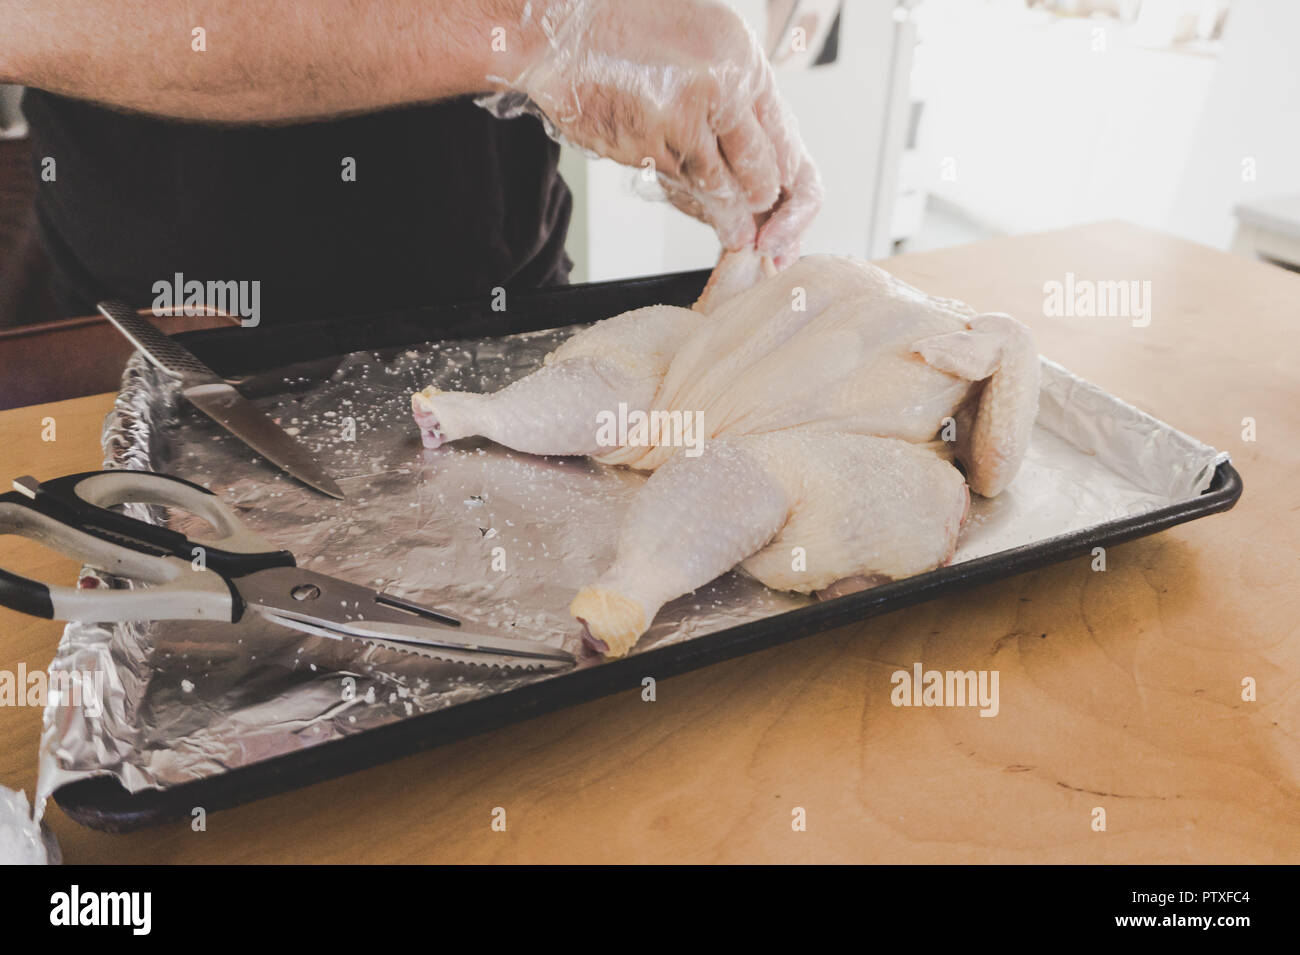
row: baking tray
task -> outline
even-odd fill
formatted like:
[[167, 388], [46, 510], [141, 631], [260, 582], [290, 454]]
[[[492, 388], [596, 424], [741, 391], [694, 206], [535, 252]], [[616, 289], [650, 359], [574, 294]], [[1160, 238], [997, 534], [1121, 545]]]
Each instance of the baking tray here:
[[[381, 763], [413, 752], [495, 729], [522, 719], [622, 691], [640, 692], [643, 676], [666, 677], [1091, 552], [1094, 547], [1112, 545], [1233, 507], [1242, 492], [1241, 478], [1228, 462], [1219, 463], [1208, 488], [1197, 498], [963, 562], [855, 594], [785, 612], [409, 718], [172, 787], [129, 792], [115, 777], [103, 776], [68, 783], [52, 791], [57, 804], [74, 820], [97, 829], [120, 832], [188, 816], [193, 805], [218, 810]], [[512, 295], [508, 312], [494, 312], [481, 301], [247, 330], [234, 328], [191, 333], [179, 337], [203, 360], [224, 376], [233, 377], [353, 352], [415, 345], [432, 339], [483, 338], [550, 329], [597, 320], [638, 306], [663, 303], [689, 305], [698, 295], [709, 273], [697, 271], [626, 281], [587, 284]]]

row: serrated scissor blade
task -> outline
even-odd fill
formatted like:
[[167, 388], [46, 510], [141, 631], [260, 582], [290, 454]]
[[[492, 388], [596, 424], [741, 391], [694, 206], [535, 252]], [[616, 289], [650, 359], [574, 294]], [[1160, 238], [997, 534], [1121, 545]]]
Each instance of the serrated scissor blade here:
[[349, 639], [424, 656], [482, 666], [538, 667], [551, 668], [570, 666], [576, 661], [569, 652], [540, 642], [460, 625], [456, 618], [339, 579], [297, 567], [275, 567], [239, 577], [234, 582], [244, 603], [252, 610], [285, 627], [337, 639]]
[[317, 622], [283, 616], [263, 609], [259, 611], [265, 619], [284, 627], [317, 636], [400, 652], [442, 662], [505, 670], [538, 671], [567, 667], [573, 663], [572, 657], [560, 651], [554, 656], [520, 656], [503, 653], [490, 653], [451, 646], [383, 639], [379, 637], [334, 630]]
[[366, 638], [348, 635], [340, 638], [370, 647], [376, 647], [425, 657], [444, 662], [494, 669], [525, 672], [530, 671], [541, 671], [567, 665], [561, 662], [539, 658], [523, 658], [503, 655], [462, 652], [446, 648], [429, 648], [391, 643], [377, 638]]

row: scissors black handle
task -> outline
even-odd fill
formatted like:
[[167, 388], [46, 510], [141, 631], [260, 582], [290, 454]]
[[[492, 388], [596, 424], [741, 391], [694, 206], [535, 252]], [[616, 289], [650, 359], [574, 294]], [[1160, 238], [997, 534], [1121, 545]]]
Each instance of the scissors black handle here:
[[[210, 491], [183, 479], [150, 472], [92, 470], [42, 483], [26, 477], [14, 480], [15, 492], [0, 494], [0, 534], [16, 534], [42, 542], [97, 569], [155, 586], [136, 592], [95, 593], [49, 585], [0, 567], [0, 605], [37, 617], [70, 620], [183, 619], [239, 620], [245, 606], [233, 579], [272, 568], [295, 567], [293, 554], [277, 549], [243, 524], [236, 513]], [[209, 522], [219, 538], [210, 543], [110, 510], [126, 502], [180, 507]]]
[[[50, 589], [47, 585], [0, 568], [0, 605], [27, 615], [53, 620], [54, 610]], [[5, 530], [3, 519], [5, 504], [23, 508], [29, 506], [18, 493], [12, 492], [0, 495], [0, 533]]]
[[[38, 483], [32, 490], [32, 502], [49, 515], [95, 537], [158, 556], [169, 555], [191, 560], [196, 547], [204, 548], [206, 566], [229, 579], [266, 569], [296, 566], [293, 554], [286, 550], [277, 550], [248, 531], [229, 508], [208, 489], [179, 477], [153, 472], [116, 471], [86, 471]], [[196, 541], [176, 531], [119, 513], [109, 508], [126, 503], [153, 504], [180, 507], [208, 521], [225, 537], [212, 544]]]

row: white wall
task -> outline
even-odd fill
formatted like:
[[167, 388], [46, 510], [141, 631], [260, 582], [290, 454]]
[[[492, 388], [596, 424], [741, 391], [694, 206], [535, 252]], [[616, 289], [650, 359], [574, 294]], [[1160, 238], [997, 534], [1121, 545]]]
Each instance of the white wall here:
[[[920, 138], [920, 162], [931, 194], [996, 232], [1037, 231], [1117, 217], [1226, 249], [1232, 230], [1231, 208], [1239, 199], [1300, 192], [1300, 3], [1293, 0], [1235, 0], [1218, 55], [1147, 48], [1131, 41], [1133, 33], [1111, 21], [1059, 18], [980, 0], [925, 0], [918, 16], [920, 40], [915, 57], [915, 88], [926, 103]], [[1256, 157], [1257, 181], [1242, 181], [1244, 157]]]
[[[901, 117], [889, 110], [891, 95], [905, 91], [910, 50], [896, 56], [894, 39], [900, 28], [894, 17], [895, 0], [847, 0], [842, 17], [839, 62], [809, 70], [778, 71], [778, 85], [799, 121], [802, 134], [821, 171], [827, 196], [825, 207], [805, 237], [804, 251], [828, 251], [865, 257], [884, 252], [871, 238], [881, 216], [888, 223], [892, 168], [888, 160], [900, 147]], [[571, 231], [570, 255], [586, 269], [575, 269], [574, 281], [599, 280], [712, 266], [720, 249], [711, 229], [679, 213], [665, 202], [649, 202], [632, 191], [635, 171], [604, 160], [591, 160], [566, 150], [563, 169], [572, 171], [581, 163], [582, 173], [567, 176], [575, 193], [575, 217], [582, 217]], [[731, 0], [738, 11], [763, 36], [763, 0]], [[890, 148], [885, 146], [887, 130], [894, 130]], [[876, 200], [877, 190], [883, 191], [885, 208]]]
[[917, 94], [925, 101], [919, 147], [930, 192], [997, 231], [1010, 233], [1041, 230], [1112, 217], [1158, 226], [1167, 222], [1176, 198], [1178, 178], [1188, 156], [1213, 73], [1214, 59], [1129, 46], [1120, 31], [1101, 21], [1059, 18], [967, 0], [926, 0], [921, 11], [915, 73]]
[[1178, 234], [1216, 247], [1227, 248], [1234, 229], [1232, 207], [1240, 201], [1300, 194], [1300, 3], [1293, 0], [1237, 0], [1227, 19], [1222, 53], [1177, 188], [1167, 227]]

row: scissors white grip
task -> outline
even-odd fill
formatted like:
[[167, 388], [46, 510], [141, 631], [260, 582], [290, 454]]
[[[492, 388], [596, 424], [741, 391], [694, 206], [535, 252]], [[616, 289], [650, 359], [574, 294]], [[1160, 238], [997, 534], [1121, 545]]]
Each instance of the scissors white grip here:
[[[276, 547], [243, 523], [235, 511], [220, 498], [206, 489], [182, 479], [150, 472], [122, 471], [100, 471], [50, 481], [40, 485], [47, 493], [70, 492], [91, 508], [104, 509], [127, 503], [178, 507], [206, 520], [217, 532], [218, 538], [212, 541], [212, 546], [231, 552], [251, 555], [277, 551]], [[31, 478], [19, 478], [13, 484], [21, 489], [32, 487], [36, 482]]]
[[236, 616], [236, 601], [224, 578], [179, 557], [149, 553], [91, 534], [16, 499], [17, 494], [0, 495], [0, 534], [13, 534], [31, 539], [115, 576], [135, 580], [150, 586], [140, 589], [79, 588], [46, 584], [0, 569], [0, 604], [44, 618], [93, 622], [180, 619], [232, 621]]

